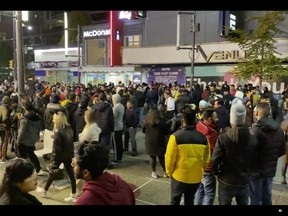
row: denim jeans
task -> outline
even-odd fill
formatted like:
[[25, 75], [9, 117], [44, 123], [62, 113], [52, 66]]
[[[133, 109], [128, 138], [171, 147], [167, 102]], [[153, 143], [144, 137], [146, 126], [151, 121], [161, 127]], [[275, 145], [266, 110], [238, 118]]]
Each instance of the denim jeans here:
[[234, 196], [237, 204], [238, 205], [248, 205], [249, 201], [249, 186], [248, 182], [246, 185], [233, 185], [225, 183], [218, 179], [218, 195], [219, 205], [231, 205], [233, 197], [234, 199]]
[[250, 205], [272, 205], [272, 187], [273, 177], [269, 177], [263, 178], [252, 176], [249, 183], [250, 195]]
[[216, 187], [216, 177], [210, 173], [204, 173], [204, 176], [203, 176], [200, 184], [195, 195], [195, 205], [213, 205], [215, 197]]

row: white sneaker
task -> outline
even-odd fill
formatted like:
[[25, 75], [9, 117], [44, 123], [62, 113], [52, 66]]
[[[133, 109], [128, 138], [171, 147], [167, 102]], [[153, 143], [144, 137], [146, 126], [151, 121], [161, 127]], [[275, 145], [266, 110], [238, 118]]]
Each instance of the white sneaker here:
[[38, 172], [37, 171], [37, 176], [41, 176], [45, 174], [44, 173], [42, 169]]
[[151, 175], [152, 177], [153, 178], [155, 179], [158, 178], [158, 175], [154, 172], [153, 171]]
[[70, 202], [75, 203], [77, 201], [78, 197], [78, 195], [77, 194], [73, 194], [71, 193], [69, 197], [64, 198], [65, 203], [66, 202]]
[[45, 189], [38, 186], [37, 187], [35, 191], [39, 193], [41, 196], [42, 197], [44, 198], [49, 196], [47, 196], [47, 191]]
[[164, 178], [168, 178], [168, 176], [165, 172], [163, 175]]

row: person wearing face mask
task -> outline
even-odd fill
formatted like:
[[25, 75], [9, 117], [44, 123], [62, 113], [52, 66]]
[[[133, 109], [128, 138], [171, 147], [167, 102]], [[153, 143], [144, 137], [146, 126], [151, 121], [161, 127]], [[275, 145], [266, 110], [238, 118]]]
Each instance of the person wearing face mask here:
[[[198, 189], [195, 195], [195, 205], [213, 205], [215, 197], [216, 187], [216, 176], [211, 173], [212, 169], [212, 165], [211, 160], [208, 166], [208, 167], [204, 169], [204, 174]], [[210, 144], [210, 148], [211, 154], [212, 155], [218, 136], [218, 132], [216, 130], [217, 125], [218, 121], [218, 117], [217, 114], [213, 108], [206, 108], [203, 113], [203, 120], [199, 121], [196, 125], [196, 129], [201, 133], [206, 136]]]

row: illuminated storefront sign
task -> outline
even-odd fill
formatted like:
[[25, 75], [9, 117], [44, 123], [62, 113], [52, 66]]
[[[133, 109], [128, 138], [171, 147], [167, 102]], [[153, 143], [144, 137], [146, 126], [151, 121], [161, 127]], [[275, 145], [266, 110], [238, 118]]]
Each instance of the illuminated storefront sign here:
[[91, 37], [96, 37], [107, 36], [111, 34], [111, 33], [110, 29], [105, 29], [107, 30], [95, 30], [85, 31], [83, 32], [83, 36], [84, 38]]
[[119, 15], [119, 19], [131, 19], [132, 17], [132, 12], [130, 11], [120, 11]]
[[120, 32], [121, 31], [117, 30], [115, 32], [115, 40], [119, 40], [118, 41], [121, 39]]
[[146, 11], [120, 11], [119, 15], [119, 19], [141, 19], [146, 17]]

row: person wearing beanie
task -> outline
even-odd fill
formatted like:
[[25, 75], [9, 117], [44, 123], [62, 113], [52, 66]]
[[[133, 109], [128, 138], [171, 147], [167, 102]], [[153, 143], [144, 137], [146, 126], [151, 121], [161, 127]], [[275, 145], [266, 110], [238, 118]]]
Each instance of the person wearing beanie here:
[[231, 205], [233, 197], [235, 199], [238, 205], [249, 205], [249, 182], [251, 174], [251, 170], [254, 164], [254, 160], [258, 146], [258, 141], [256, 137], [250, 133], [249, 128], [245, 125], [246, 109], [241, 100], [237, 100], [231, 105], [230, 120], [231, 127], [226, 129], [221, 133], [219, 134], [212, 156], [212, 173], [218, 176], [218, 200], [220, 205]]
[[241, 91], [237, 90], [234, 96], [236, 98], [238, 98], [243, 99], [244, 95], [245, 94]]
[[244, 125], [245, 123], [246, 113], [246, 109], [242, 102], [242, 100], [235, 100], [235, 103], [233, 99], [233, 103], [230, 110], [230, 124], [239, 125]]

